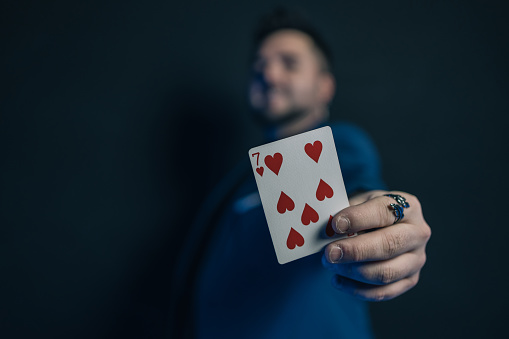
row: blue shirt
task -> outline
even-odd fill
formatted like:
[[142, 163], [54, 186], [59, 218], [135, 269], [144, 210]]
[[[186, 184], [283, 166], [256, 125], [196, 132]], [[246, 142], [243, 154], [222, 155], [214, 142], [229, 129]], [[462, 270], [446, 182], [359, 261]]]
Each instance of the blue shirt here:
[[[253, 175], [238, 188], [222, 214], [199, 271], [194, 307], [197, 338], [323, 338], [327, 336], [338, 338], [372, 338], [366, 303], [335, 289], [331, 283], [332, 274], [321, 265], [321, 252], [283, 265], [278, 264]], [[351, 124], [342, 123], [331, 126], [347, 193], [385, 188], [380, 173], [380, 163], [375, 147], [364, 132]]]

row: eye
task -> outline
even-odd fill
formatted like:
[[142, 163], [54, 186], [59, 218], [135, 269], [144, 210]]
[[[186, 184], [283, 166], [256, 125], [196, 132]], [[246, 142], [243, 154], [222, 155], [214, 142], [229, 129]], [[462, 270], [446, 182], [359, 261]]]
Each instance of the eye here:
[[286, 70], [291, 71], [297, 70], [298, 66], [298, 61], [296, 57], [292, 55], [283, 55], [282, 58], [282, 62]]

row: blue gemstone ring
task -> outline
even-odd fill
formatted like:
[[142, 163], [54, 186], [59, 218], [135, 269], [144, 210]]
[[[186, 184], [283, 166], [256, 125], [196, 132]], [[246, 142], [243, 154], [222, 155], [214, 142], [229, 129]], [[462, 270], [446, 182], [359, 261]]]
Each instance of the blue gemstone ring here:
[[391, 202], [390, 206], [393, 210], [395, 216], [395, 220], [393, 224], [395, 224], [404, 218], [404, 211], [403, 207], [398, 204], [392, 203]]
[[392, 194], [385, 194], [385, 196], [391, 197], [395, 199], [398, 204], [402, 207], [406, 208], [410, 207], [409, 203], [407, 202], [405, 198], [400, 195]]

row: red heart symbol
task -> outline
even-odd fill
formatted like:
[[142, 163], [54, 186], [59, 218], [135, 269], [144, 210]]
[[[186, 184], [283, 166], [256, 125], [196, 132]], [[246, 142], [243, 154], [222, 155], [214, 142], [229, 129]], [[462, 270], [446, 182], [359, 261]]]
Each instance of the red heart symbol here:
[[265, 163], [269, 169], [275, 173], [277, 176], [282, 165], [283, 157], [281, 153], [276, 153], [272, 156], [268, 154], [264, 159]]
[[286, 244], [289, 249], [292, 250], [297, 246], [301, 247], [304, 243], [304, 239], [302, 236], [302, 235], [292, 228], [291, 228], [290, 232], [288, 236]]
[[256, 172], [261, 176], [263, 176], [264, 168], [262, 167], [258, 167], [257, 169], [256, 167]]
[[311, 221], [314, 223], [315, 223], [319, 220], [319, 216], [317, 212], [311, 207], [306, 203], [301, 217], [301, 222], [305, 225], [309, 225]]
[[294, 209], [295, 205], [292, 199], [287, 195], [283, 192], [281, 192], [281, 194], [277, 204], [277, 209], [279, 213], [283, 214], [287, 211], [285, 210], [291, 211]]
[[326, 183], [325, 183], [321, 178], [316, 192], [316, 196], [319, 201], [322, 201], [326, 198], [324, 197], [331, 198], [333, 195], [333, 189]]
[[326, 231], [325, 231], [327, 236], [332, 237], [335, 233], [335, 232], [332, 227], [332, 222], [333, 216], [330, 216], [328, 223], [326, 227]]
[[309, 143], [305, 145], [305, 150], [306, 154], [316, 162], [318, 163], [318, 161], [322, 151], [322, 143], [319, 141], [315, 141], [313, 144]]

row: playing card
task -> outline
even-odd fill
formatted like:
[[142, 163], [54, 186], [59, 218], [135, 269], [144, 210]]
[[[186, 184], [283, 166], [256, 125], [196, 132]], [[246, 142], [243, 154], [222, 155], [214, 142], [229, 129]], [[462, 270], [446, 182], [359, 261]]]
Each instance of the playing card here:
[[344, 185], [331, 129], [328, 126], [253, 148], [249, 152], [254, 174], [276, 254], [279, 263], [283, 264], [320, 251], [329, 243], [343, 236], [334, 233], [331, 223], [332, 217], [341, 210], [349, 206], [348, 199]]

